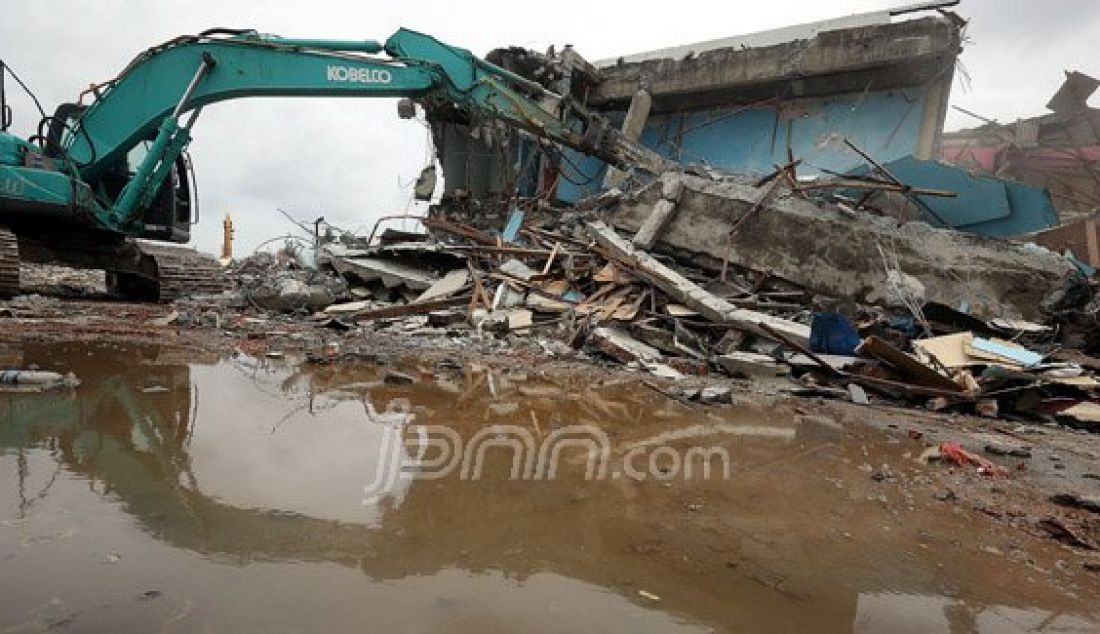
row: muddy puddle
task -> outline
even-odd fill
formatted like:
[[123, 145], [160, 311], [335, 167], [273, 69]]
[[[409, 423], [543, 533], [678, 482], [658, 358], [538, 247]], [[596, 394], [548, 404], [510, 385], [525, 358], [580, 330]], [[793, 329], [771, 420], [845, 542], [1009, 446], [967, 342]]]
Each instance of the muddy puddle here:
[[973, 511], [937, 501], [921, 483], [930, 467], [916, 463], [917, 443], [813, 415], [812, 405], [685, 406], [635, 382], [544, 375], [476, 366], [440, 367], [301, 364], [292, 359], [193, 359], [154, 349], [27, 346], [22, 363], [75, 374], [84, 382], [73, 393], [0, 395], [0, 631], [340, 631], [557, 632], [834, 631], [1096, 631], [1100, 611], [1095, 576], [1060, 572], [1058, 546], [1006, 532]]

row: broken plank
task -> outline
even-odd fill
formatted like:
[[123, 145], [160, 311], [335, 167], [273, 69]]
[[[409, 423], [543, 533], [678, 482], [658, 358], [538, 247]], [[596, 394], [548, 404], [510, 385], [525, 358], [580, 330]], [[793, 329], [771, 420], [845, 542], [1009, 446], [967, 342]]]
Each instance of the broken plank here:
[[463, 296], [391, 306], [363, 312], [352, 316], [355, 321], [368, 321], [372, 320], [422, 314], [435, 310], [455, 306], [467, 305], [471, 300], [472, 295], [463, 295]]
[[803, 191], [818, 189], [858, 189], [870, 191], [885, 191], [944, 197], [957, 197], [957, 192], [946, 190], [913, 187], [886, 182], [857, 179], [850, 179], [839, 178], [831, 180], [799, 183], [797, 189]]
[[489, 234], [471, 226], [439, 218], [424, 218], [420, 221], [425, 227], [466, 238], [482, 245], [491, 246], [497, 246], [497, 241]]
[[561, 247], [561, 242], [555, 242], [550, 254], [542, 270], [542, 275], [548, 275], [552, 267], [555, 259]]
[[488, 298], [482, 282], [480, 273], [476, 270], [471, 262], [467, 260], [467, 268], [474, 285], [474, 289], [469, 304], [469, 310], [474, 310], [480, 303], [488, 311], [491, 307], [491, 303]]
[[868, 355], [885, 363], [907, 379], [922, 386], [954, 393], [963, 391], [953, 380], [943, 375], [885, 341], [873, 335], [866, 338], [857, 349], [857, 352]]
[[869, 388], [889, 394], [893, 392], [898, 392], [910, 397], [914, 396], [943, 397], [952, 402], [972, 402], [976, 400], [973, 396], [968, 395], [957, 390], [949, 390], [910, 384], [871, 376], [855, 374], [848, 374], [848, 379], [853, 382]]

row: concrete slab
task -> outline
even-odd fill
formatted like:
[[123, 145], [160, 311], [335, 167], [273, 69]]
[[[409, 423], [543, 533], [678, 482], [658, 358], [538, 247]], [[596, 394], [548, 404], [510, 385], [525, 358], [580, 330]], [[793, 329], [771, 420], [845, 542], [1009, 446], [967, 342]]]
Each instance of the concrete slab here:
[[342, 258], [338, 257], [331, 260], [331, 264], [334, 269], [342, 274], [351, 274], [365, 282], [380, 280], [387, 289], [402, 286], [415, 290], [426, 290], [437, 280], [436, 276], [430, 271], [382, 258], [367, 257]]
[[[851, 298], [862, 303], [885, 304], [892, 291], [880, 247], [900, 272], [915, 278], [924, 286], [924, 299], [952, 306], [968, 304], [973, 315], [983, 318], [1004, 317], [1034, 319], [1044, 295], [1074, 269], [1059, 255], [1038, 247], [932, 227], [919, 221], [899, 225], [894, 219], [861, 214], [854, 215], [831, 206], [822, 206], [791, 196], [775, 196], [764, 210], [750, 218], [727, 244], [730, 226], [759, 199], [759, 189], [740, 181], [712, 181], [684, 175], [685, 188], [676, 214], [662, 233], [656, 249], [692, 259], [699, 265], [718, 272], [726, 254], [732, 264], [768, 273], [826, 296]], [[622, 199], [606, 213], [610, 223], [627, 231], [637, 231], [662, 193], [655, 184], [633, 199]]]

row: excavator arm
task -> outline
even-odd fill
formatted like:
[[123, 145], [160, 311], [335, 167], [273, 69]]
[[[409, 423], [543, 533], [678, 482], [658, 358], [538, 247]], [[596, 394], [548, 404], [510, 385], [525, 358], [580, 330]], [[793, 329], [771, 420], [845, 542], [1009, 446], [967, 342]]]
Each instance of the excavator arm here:
[[[117, 78], [98, 88], [94, 102], [59, 124], [65, 130], [63, 141], [53, 134], [59, 161], [78, 171], [82, 181], [90, 186], [97, 199], [94, 212], [98, 224], [105, 229], [135, 235], [141, 212], [152, 203], [190, 141], [192, 127], [204, 106], [223, 100], [260, 96], [408, 97], [431, 109], [453, 108], [471, 118], [494, 118], [543, 138], [598, 157], [616, 166], [658, 172], [671, 166], [664, 158], [619, 134], [600, 117], [591, 115], [536, 83], [487, 62], [464, 49], [446, 45], [427, 35], [402, 28], [386, 41], [340, 41], [278, 38], [249, 31], [179, 38], [141, 54]], [[127, 154], [142, 142], [151, 142], [143, 159], [135, 166], [127, 165]], [[112, 178], [125, 184], [112, 190], [104, 185]]]

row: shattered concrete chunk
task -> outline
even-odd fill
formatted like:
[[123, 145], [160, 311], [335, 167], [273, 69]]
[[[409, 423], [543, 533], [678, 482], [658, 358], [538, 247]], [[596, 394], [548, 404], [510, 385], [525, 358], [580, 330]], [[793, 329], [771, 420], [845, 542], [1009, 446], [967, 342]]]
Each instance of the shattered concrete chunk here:
[[722, 386], [708, 386], [700, 390], [698, 397], [699, 401], [705, 404], [733, 404], [732, 390], [730, 387]]
[[469, 281], [469, 271], [465, 268], [451, 270], [440, 279], [434, 283], [414, 300], [418, 302], [444, 298], [453, 296], [464, 288]]
[[769, 356], [750, 352], [734, 352], [729, 354], [718, 356], [716, 361], [727, 373], [737, 378], [765, 378], [789, 375], [789, 368], [778, 363]]
[[285, 277], [278, 280], [273, 284], [267, 284], [251, 292], [250, 299], [263, 309], [286, 312], [302, 308], [313, 311], [323, 309], [337, 300], [335, 294], [323, 284], [310, 284], [294, 277]]
[[1030, 447], [1019, 445], [996, 442], [989, 442], [984, 445], [984, 451], [988, 454], [1021, 458], [1032, 458], [1032, 453]]
[[526, 281], [531, 279], [536, 273], [533, 269], [517, 259], [509, 259], [503, 263], [498, 267], [500, 272], [513, 277]]
[[332, 257], [330, 264], [335, 270], [344, 275], [352, 275], [362, 281], [367, 282], [378, 280], [387, 288], [404, 287], [415, 290], [427, 290], [436, 280], [435, 275], [430, 271], [418, 268], [399, 262], [378, 257]]

